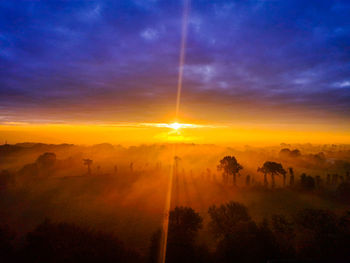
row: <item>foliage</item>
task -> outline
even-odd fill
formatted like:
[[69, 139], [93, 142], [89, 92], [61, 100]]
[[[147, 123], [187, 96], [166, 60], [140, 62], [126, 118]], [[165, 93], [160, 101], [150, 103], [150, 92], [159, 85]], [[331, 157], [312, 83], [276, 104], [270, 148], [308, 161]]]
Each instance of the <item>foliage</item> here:
[[41, 224], [32, 232], [27, 235], [26, 241], [26, 245], [23, 249], [22, 255], [26, 262], [46, 263], [53, 262], [57, 263], [62, 262], [108, 262], [138, 262], [138, 255], [134, 252], [125, 249], [123, 244], [113, 235], [108, 233], [98, 232], [72, 224], [66, 223], [53, 223], [47, 220]]
[[36, 164], [38, 164], [39, 169], [50, 169], [54, 166], [56, 161], [56, 157], [55, 153], [47, 152], [38, 157], [36, 161]]
[[280, 157], [289, 158], [295, 158], [301, 156], [301, 154], [300, 150], [297, 149], [291, 150], [288, 148], [283, 148], [282, 150], [281, 148], [280, 154], [279, 152]]
[[350, 202], [350, 182], [343, 182], [338, 186], [336, 191], [336, 195], [339, 201], [340, 201], [347, 204]]
[[175, 209], [170, 212], [169, 216], [169, 220], [167, 248], [167, 254], [166, 258], [168, 263], [171, 262], [195, 262], [195, 249], [196, 251], [195, 240], [196, 236], [199, 229], [202, 228], [202, 219], [199, 214], [195, 212], [192, 208], [186, 207], [175, 207]]
[[241, 222], [248, 222], [252, 219], [249, 215], [246, 207], [240, 203], [231, 201], [231, 202], [225, 204], [218, 207], [214, 205], [209, 208], [208, 212], [211, 218], [209, 225], [209, 227], [216, 238], [222, 238], [235, 232], [237, 224]]
[[258, 171], [263, 173], [275, 175], [282, 174], [280, 175], [286, 174], [286, 172], [283, 168], [281, 164], [279, 163], [268, 161], [264, 163], [262, 167], [258, 169]]
[[[229, 174], [233, 176], [233, 182], [235, 186], [236, 182], [236, 174], [238, 174], [241, 169], [242, 171], [243, 167], [243, 166], [237, 162], [236, 158], [233, 156], [225, 156], [221, 161], [220, 159], [220, 163], [217, 167], [218, 170], [223, 172], [226, 177], [227, 178]], [[227, 179], [226, 180], [225, 178], [225, 180], [227, 184]]]
[[267, 184], [267, 180], [266, 175], [269, 174], [271, 175], [272, 184], [273, 188], [275, 184], [274, 176], [277, 175], [281, 175], [285, 176], [286, 174], [286, 172], [281, 164], [279, 163], [268, 161], [267, 162], [266, 161], [260, 169], [259, 167], [257, 171], [263, 173], [264, 175], [264, 182], [266, 186]]
[[300, 186], [302, 190], [310, 191], [315, 189], [316, 183], [314, 178], [303, 173], [300, 178]]

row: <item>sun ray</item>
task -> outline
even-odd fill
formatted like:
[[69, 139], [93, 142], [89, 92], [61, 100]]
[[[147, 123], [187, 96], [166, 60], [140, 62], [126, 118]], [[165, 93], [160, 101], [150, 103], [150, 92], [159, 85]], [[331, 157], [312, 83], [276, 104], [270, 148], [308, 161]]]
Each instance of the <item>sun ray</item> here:
[[[178, 119], [182, 86], [183, 80], [183, 70], [185, 59], [185, 52], [187, 36], [187, 31], [188, 17], [190, 4], [190, 0], [184, 0], [184, 5], [182, 27], [182, 35], [180, 53], [179, 69], [177, 89], [176, 105], [175, 114], [175, 118]], [[176, 145], [174, 145], [173, 156], [174, 156], [171, 167], [169, 182], [169, 186], [168, 186], [166, 203], [163, 224], [163, 231], [161, 247], [160, 253], [159, 262], [165, 263], [166, 259], [166, 253], [168, 232], [169, 218], [169, 214], [171, 205], [172, 185], [173, 174], [174, 166], [174, 161], [176, 154]], [[182, 125], [176, 122], [173, 123], [168, 126], [175, 130], [179, 129]]]
[[175, 130], [177, 130], [181, 128], [182, 126], [182, 124], [176, 122], [174, 123], [169, 124], [169, 127]]

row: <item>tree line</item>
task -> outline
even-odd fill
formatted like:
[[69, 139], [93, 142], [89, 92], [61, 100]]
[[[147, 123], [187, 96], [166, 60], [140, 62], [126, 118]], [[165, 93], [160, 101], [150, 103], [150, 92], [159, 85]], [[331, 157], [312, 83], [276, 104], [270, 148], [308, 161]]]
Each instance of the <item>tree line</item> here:
[[[295, 176], [294, 169], [291, 167], [288, 168], [288, 172], [284, 169], [281, 163], [271, 161], [267, 161], [260, 167], [258, 167], [257, 172], [263, 174], [263, 178], [264, 186], [267, 187], [270, 185], [273, 189], [276, 185], [276, 176], [281, 176], [283, 180], [283, 187], [287, 186], [288, 183], [290, 187], [295, 185]], [[327, 185], [350, 184], [350, 173], [346, 172], [345, 176], [339, 175], [337, 173], [333, 174], [327, 174], [326, 180], [322, 179], [321, 176], [315, 176], [315, 177], [302, 173], [300, 177], [300, 185], [303, 189], [308, 190], [312, 190], [319, 187], [323, 185]], [[219, 164], [217, 167], [218, 171], [222, 172], [223, 179], [223, 183], [229, 184], [231, 177], [232, 179], [232, 184], [237, 187], [237, 176], [240, 176], [240, 171], [244, 168], [237, 160], [234, 156], [226, 156], [220, 160]], [[251, 181], [250, 175], [246, 175], [246, 186], [249, 186]], [[287, 175], [289, 172], [289, 184], [287, 181]], [[269, 182], [268, 176], [270, 176], [270, 184]]]
[[[202, 216], [190, 207], [177, 207], [169, 213], [169, 230], [167, 246], [166, 262], [170, 263], [181, 262], [201, 262], [214, 263], [219, 262], [223, 263], [234, 262], [332, 262], [350, 262], [350, 252], [348, 248], [350, 244], [350, 211], [339, 215], [328, 210], [312, 209], [303, 209], [290, 217], [280, 214], [275, 214], [258, 222], [252, 219], [247, 208], [243, 204], [232, 201], [218, 206], [214, 205], [207, 210], [211, 220], [206, 226], [214, 241], [214, 248], [209, 247], [198, 240], [198, 231], [204, 227]], [[151, 240], [149, 263], [157, 262], [157, 255], [160, 236], [160, 232], [156, 232]]]

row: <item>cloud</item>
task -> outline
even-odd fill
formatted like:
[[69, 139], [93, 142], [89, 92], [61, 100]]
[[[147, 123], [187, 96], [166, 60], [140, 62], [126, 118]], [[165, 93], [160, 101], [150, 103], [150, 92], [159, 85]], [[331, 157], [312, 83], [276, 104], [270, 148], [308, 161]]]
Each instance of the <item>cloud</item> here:
[[349, 80], [345, 80], [343, 81], [334, 83], [334, 86], [338, 88], [346, 88], [350, 87], [350, 82]]
[[150, 28], [149, 28], [145, 29], [145, 30], [141, 32], [141, 37], [148, 41], [152, 41], [158, 39], [159, 35], [158, 31], [154, 29]]
[[[79, 120], [108, 121], [128, 119], [143, 122], [154, 120], [174, 111], [175, 105], [182, 17], [182, 1], [136, 1], [22, 1], [16, 4], [10, 1], [2, 1], [0, 5], [0, 99], [2, 114], [10, 122], [44, 119], [70, 121]], [[301, 118], [312, 115], [317, 111], [325, 118], [337, 118], [349, 119], [350, 103], [348, 90], [350, 31], [348, 11], [350, 6], [346, 1], [319, 1], [313, 4], [306, 1], [208, 1], [192, 1], [189, 22], [182, 104], [183, 111], [214, 120], [236, 115], [237, 111], [252, 121], [266, 115], [265, 111], [279, 119], [283, 113]]]

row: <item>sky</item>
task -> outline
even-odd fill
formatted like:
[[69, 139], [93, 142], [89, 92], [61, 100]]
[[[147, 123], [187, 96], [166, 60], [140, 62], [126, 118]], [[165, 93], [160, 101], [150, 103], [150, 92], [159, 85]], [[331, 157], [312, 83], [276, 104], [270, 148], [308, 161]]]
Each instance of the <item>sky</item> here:
[[[54, 135], [53, 129], [80, 130], [80, 126], [96, 129], [95, 137], [105, 125], [125, 134], [125, 125], [140, 132], [150, 128], [139, 123], [170, 123], [174, 121], [201, 124], [202, 128], [194, 128], [195, 134], [208, 129], [207, 136], [187, 136], [188, 141], [200, 137], [202, 141], [215, 142], [215, 127], [225, 134], [227, 141], [240, 138], [239, 134], [254, 131], [248, 139], [255, 139], [263, 131], [268, 134], [280, 132], [276, 140], [312, 140], [316, 136], [318, 141], [350, 142], [350, 78], [350, 1], [303, 1], [273, 0], [245, 1], [191, 0], [189, 12], [181, 100], [179, 115], [175, 121], [175, 110], [184, 6], [183, 1], [165, 0], [119, 0], [115, 1], [0, 1], [0, 134], [2, 138], [9, 137], [13, 141], [36, 139], [65, 141], [70, 136], [59, 134], [43, 138], [43, 133]], [[147, 138], [151, 141], [157, 141], [160, 136], [157, 131], [151, 131]]]

